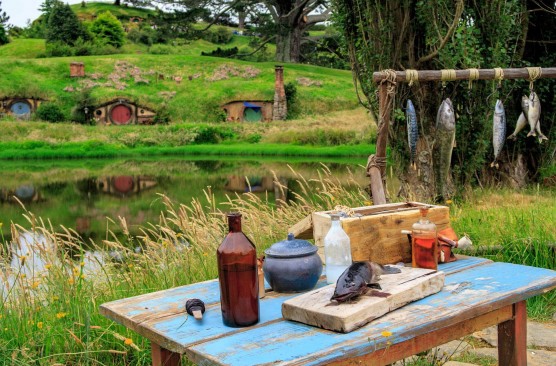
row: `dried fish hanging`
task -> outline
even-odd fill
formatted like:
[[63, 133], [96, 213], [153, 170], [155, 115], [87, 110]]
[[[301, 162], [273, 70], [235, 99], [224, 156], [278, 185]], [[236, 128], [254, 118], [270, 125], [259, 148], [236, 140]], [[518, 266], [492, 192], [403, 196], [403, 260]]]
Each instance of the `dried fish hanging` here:
[[542, 69], [538, 67], [530, 67], [526, 68], [529, 75], [529, 79], [530, 83], [529, 88], [530, 93], [527, 103], [524, 99], [525, 95], [522, 99], [522, 108], [530, 127], [530, 131], [526, 136], [537, 136], [538, 133], [539, 144], [544, 140], [549, 140], [541, 131], [540, 126], [541, 102], [534, 90], [534, 82], [542, 76]]
[[495, 76], [494, 80], [497, 81], [497, 99], [496, 101], [493, 119], [493, 139], [494, 159], [490, 166], [493, 167], [499, 168], [499, 165], [497, 161], [500, 154], [504, 145], [505, 138], [506, 132], [506, 117], [504, 108], [503, 103], [501, 99], [502, 81], [504, 78], [504, 74], [503, 69], [499, 68], [494, 68]]
[[[446, 188], [449, 180], [452, 154], [453, 149], [455, 145], [455, 138], [456, 126], [455, 113], [452, 102], [449, 98], [444, 98], [437, 113], [434, 144], [433, 151], [433, 162], [436, 190], [436, 201], [442, 201], [449, 195]], [[447, 70], [441, 70], [442, 78], [442, 97], [444, 97], [444, 91], [446, 87], [446, 82], [451, 81], [456, 79], [456, 72], [452, 69]]]
[[[407, 127], [408, 143], [410, 155], [410, 164], [413, 170], [417, 170], [416, 163], [417, 144], [418, 138], [418, 125], [416, 111], [411, 99], [408, 99], [406, 105], [406, 123]], [[414, 82], [418, 82], [418, 74], [417, 70], [408, 69], [406, 72], [406, 77], [409, 83], [410, 89]]]

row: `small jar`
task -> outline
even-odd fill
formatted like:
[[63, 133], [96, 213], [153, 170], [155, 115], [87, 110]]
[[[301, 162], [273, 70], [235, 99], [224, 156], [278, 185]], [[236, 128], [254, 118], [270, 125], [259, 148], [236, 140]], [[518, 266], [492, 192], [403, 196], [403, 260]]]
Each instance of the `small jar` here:
[[424, 268], [437, 270], [438, 262], [438, 253], [437, 228], [435, 224], [428, 220], [427, 216], [428, 212], [428, 208], [420, 208], [421, 217], [418, 222], [414, 223], [412, 229], [412, 267], [419, 268]]
[[317, 253], [318, 248], [305, 240], [295, 239], [293, 234], [289, 233], [287, 239], [273, 244], [269, 249], [265, 250], [265, 258], [263, 266], [264, 276], [274, 291], [279, 292], [300, 292], [310, 290], [314, 288], [322, 272], [322, 261]]

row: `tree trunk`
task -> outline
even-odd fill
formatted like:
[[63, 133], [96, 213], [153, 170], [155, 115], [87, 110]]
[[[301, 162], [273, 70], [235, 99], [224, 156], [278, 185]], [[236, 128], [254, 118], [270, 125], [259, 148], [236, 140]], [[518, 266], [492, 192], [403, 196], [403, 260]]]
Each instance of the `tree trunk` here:
[[238, 11], [238, 27], [239, 31], [243, 31], [245, 28], [245, 23], [246, 15], [245, 11]]
[[115, 6], [121, 6], [121, 0], [115, 0], [114, 3]]
[[283, 21], [281, 20], [279, 24], [279, 29], [276, 40], [276, 61], [281, 62], [294, 62], [291, 58], [291, 51], [293, 39], [293, 34], [292, 30], [287, 21]]

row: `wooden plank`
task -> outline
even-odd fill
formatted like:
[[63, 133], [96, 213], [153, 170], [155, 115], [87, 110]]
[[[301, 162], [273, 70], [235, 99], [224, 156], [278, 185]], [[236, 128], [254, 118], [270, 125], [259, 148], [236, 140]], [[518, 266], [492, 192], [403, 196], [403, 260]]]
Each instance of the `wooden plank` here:
[[371, 296], [361, 296], [353, 302], [343, 303], [331, 302], [330, 299], [334, 292], [336, 285], [332, 284], [306, 293], [285, 301], [282, 305], [282, 314], [285, 319], [292, 320], [330, 330], [348, 333], [389, 312], [421, 298], [438, 292], [443, 287], [445, 273], [427, 269], [405, 267], [400, 274], [383, 275], [379, 282], [383, 292], [392, 294], [386, 298]]
[[[373, 210], [369, 207], [353, 208], [354, 212], [363, 215], [362, 217], [342, 218], [341, 225], [350, 238], [352, 257], [354, 261], [370, 260], [382, 264], [390, 264], [400, 262], [406, 263], [411, 262], [411, 246], [406, 235], [401, 233], [401, 230], [410, 230], [412, 226], [420, 217], [419, 207], [425, 206], [421, 203], [410, 202], [400, 204], [376, 206]], [[313, 212], [313, 226], [315, 245], [319, 248], [318, 252], [324, 264], [324, 239], [331, 225], [330, 213], [337, 211]], [[450, 226], [449, 208], [445, 206], [431, 206], [427, 217], [438, 226], [438, 230], [442, 230]]]
[[[430, 349], [453, 340], [455, 340], [477, 331], [510, 319], [513, 317], [513, 307], [509, 305], [499, 309], [462, 322], [427, 333], [394, 345], [391, 345], [385, 349], [370, 354], [332, 362], [328, 364], [336, 366], [357, 365], [386, 365]], [[499, 365], [505, 365], [503, 362]]]
[[527, 366], [527, 322], [526, 301], [521, 301], [513, 305], [512, 312], [513, 318], [506, 321], [498, 325], [498, 346], [499, 364], [501, 365], [516, 366]]
[[430, 332], [472, 319], [481, 315], [526, 299], [532, 296], [546, 292], [556, 287], [556, 271], [505, 263], [490, 263], [452, 274], [446, 277], [444, 288], [438, 293], [412, 303], [387, 314], [352, 332], [344, 334], [325, 330], [296, 322], [280, 321], [270, 323], [263, 327], [248, 329], [243, 332], [201, 343], [189, 348], [186, 353], [195, 362], [206, 364], [240, 365], [253, 364], [298, 365], [319, 365], [365, 354], [386, 348]]
[[312, 215], [310, 214], [287, 230], [288, 232], [294, 234], [295, 238], [302, 239], [313, 239], [313, 228]]
[[152, 362], [153, 366], [177, 366], [181, 365], [181, 355], [170, 351], [163, 348], [156, 344], [151, 342], [151, 352]]
[[[167, 314], [163, 317], [155, 317], [146, 320], [136, 325], [136, 332], [141, 335], [169, 350], [178, 353], [185, 353], [188, 347], [201, 342], [235, 333], [244, 331], [250, 328], [233, 328], [225, 326], [222, 321], [220, 303], [216, 303], [206, 307], [206, 310], [201, 321], [197, 321], [191, 316], [188, 317], [185, 310], [179, 313], [171, 314]], [[281, 306], [284, 300], [300, 295], [296, 293], [278, 293], [271, 291], [262, 299], [260, 299], [260, 322], [253, 327], [263, 327], [267, 324], [282, 319]], [[317, 283], [317, 287], [321, 287], [326, 285], [326, 281], [322, 279]]]
[[[529, 79], [529, 74], [526, 68], [509, 68], [507, 69], [503, 69], [504, 79]], [[418, 81], [442, 81], [442, 70], [418, 70]], [[479, 80], [495, 80], [495, 69], [479, 69]], [[464, 70], [455, 70], [455, 80], [468, 80], [470, 76], [469, 68]], [[556, 67], [549, 68], [541, 68], [542, 74], [542, 78], [556, 78]], [[396, 71], [396, 82], [407, 82], [407, 75], [406, 71]], [[385, 79], [388, 76], [382, 72], [373, 72], [373, 82], [379, 82]]]

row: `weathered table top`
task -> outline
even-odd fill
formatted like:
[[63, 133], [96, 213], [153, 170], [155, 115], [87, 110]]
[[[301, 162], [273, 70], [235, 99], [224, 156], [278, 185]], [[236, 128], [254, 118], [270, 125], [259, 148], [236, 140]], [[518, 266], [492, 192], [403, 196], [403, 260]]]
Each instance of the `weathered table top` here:
[[[458, 261], [440, 265], [439, 269], [446, 273], [445, 285], [439, 293], [426, 297], [387, 314], [346, 335], [282, 319], [281, 306], [284, 301], [299, 294], [279, 294], [268, 290], [265, 298], [260, 300], [260, 321], [257, 325], [246, 328], [230, 328], [223, 325], [220, 310], [218, 280], [213, 280], [120, 300], [100, 305], [101, 314], [139, 333], [161, 347], [176, 353], [185, 354], [193, 361], [205, 365], [253, 365], [257, 364], [318, 365], [387, 349], [393, 345], [448, 326], [468, 320], [548, 291], [556, 287], [556, 272], [551, 270], [505, 263], [494, 263], [483, 258], [462, 257]], [[188, 298], [201, 298], [208, 307], [201, 322], [190, 316], [186, 322], [184, 304]], [[324, 286], [325, 282], [321, 280], [317, 286]]]

